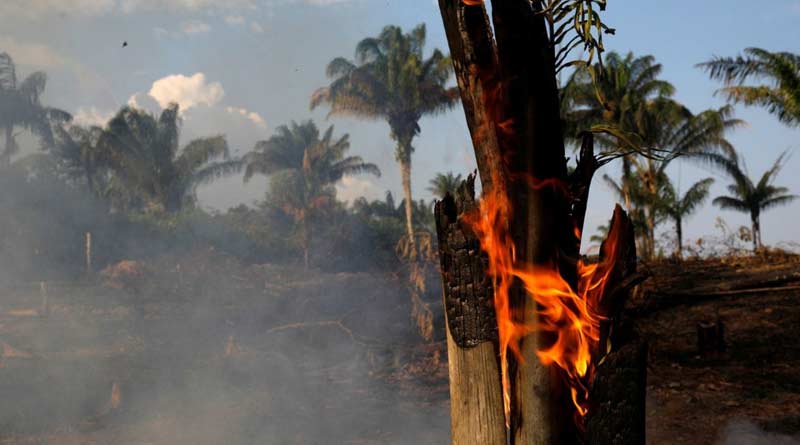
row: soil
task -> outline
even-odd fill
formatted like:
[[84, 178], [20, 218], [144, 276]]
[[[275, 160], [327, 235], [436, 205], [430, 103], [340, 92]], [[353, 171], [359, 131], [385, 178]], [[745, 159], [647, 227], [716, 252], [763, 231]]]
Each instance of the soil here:
[[[800, 324], [800, 291], [796, 287], [800, 282], [800, 264], [795, 257], [773, 257], [723, 261], [688, 261], [681, 264], [665, 263], [652, 267], [653, 277], [644, 287], [645, 292], [633, 305], [638, 330], [648, 340], [650, 347], [648, 378], [648, 442], [655, 444], [710, 444], [722, 439], [725, 431], [734, 422], [749, 422], [763, 430], [749, 442], [736, 442], [744, 433], [731, 433], [726, 439], [731, 443], [778, 443], [778, 435], [791, 436], [800, 443], [800, 340], [797, 329]], [[725, 351], [703, 356], [697, 347], [697, 323], [721, 320], [725, 327]], [[770, 291], [747, 291], [765, 288]]]
[[[46, 300], [39, 283], [6, 284], [0, 295], [0, 444], [440, 444], [449, 442], [449, 412], [445, 344], [440, 340], [427, 344], [417, 340], [405, 289], [398, 275], [370, 273], [334, 274], [273, 265], [249, 266], [211, 250], [154, 259], [135, 285], [110, 285], [100, 275], [63, 283], [46, 283]], [[790, 256], [650, 264], [652, 275], [628, 309], [650, 346], [648, 378], [648, 442], [654, 444], [791, 443], [800, 433], [800, 343], [796, 330], [800, 323], [800, 259]], [[696, 322], [719, 320], [725, 324], [726, 351], [708, 355], [698, 353]], [[439, 291], [432, 284], [428, 303], [435, 307]], [[440, 337], [443, 329], [440, 317], [435, 320]]]

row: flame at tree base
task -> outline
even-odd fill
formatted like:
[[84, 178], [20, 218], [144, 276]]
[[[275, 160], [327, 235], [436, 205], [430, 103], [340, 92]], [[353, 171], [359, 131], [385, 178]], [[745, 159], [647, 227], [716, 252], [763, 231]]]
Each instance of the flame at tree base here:
[[[509, 197], [502, 193], [489, 190], [482, 198], [476, 212], [465, 216], [464, 220], [475, 233], [488, 257], [487, 274], [491, 277], [494, 290], [494, 303], [497, 319], [504, 406], [507, 425], [510, 418], [511, 397], [508, 364], [508, 351], [512, 352], [519, 363], [525, 365], [520, 352], [520, 342], [523, 337], [537, 333], [546, 333], [556, 340], [537, 351], [538, 359], [545, 365], [555, 364], [562, 370], [569, 385], [578, 422], [589, 410], [589, 386], [593, 378], [600, 341], [601, 302], [609, 276], [613, 268], [618, 236], [613, 230], [601, 249], [601, 258], [606, 259], [597, 264], [587, 264], [579, 258], [577, 262], [578, 281], [576, 290], [561, 276], [555, 259], [548, 264], [529, 264], [519, 260], [509, 228], [513, 213]], [[536, 323], [520, 321], [514, 317], [511, 302], [512, 287], [516, 282], [535, 305], [538, 317]], [[576, 242], [580, 239], [580, 232], [575, 228]]]

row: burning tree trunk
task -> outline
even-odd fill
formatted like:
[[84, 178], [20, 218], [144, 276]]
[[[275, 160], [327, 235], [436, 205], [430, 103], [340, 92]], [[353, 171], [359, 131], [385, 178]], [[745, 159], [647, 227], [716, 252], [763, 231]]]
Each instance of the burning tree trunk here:
[[492, 284], [487, 275], [485, 258], [480, 255], [480, 242], [463, 222], [463, 217], [476, 209], [474, 198], [474, 177], [470, 177], [460, 188], [457, 197], [447, 196], [435, 206], [440, 259], [442, 267], [444, 300], [448, 349], [452, 415], [451, 420], [452, 444], [471, 444], [506, 445], [506, 433], [498, 355], [497, 321], [495, 315]]
[[[599, 265], [586, 265], [578, 253], [591, 180], [599, 164], [593, 153], [592, 134], [585, 134], [576, 170], [568, 176], [561, 124], [554, 51], [543, 14], [528, 0], [492, 1], [495, 40], [482, 0], [439, 0], [452, 58], [483, 185], [483, 199], [478, 207], [474, 201], [471, 178], [455, 197], [447, 197], [436, 206], [450, 360], [453, 443], [524, 444], [569, 443], [587, 435], [584, 429], [595, 366], [607, 351], [618, 313], [635, 271], [635, 250], [631, 223], [619, 208]], [[510, 429], [506, 440], [498, 410], [505, 410], [505, 423]]]

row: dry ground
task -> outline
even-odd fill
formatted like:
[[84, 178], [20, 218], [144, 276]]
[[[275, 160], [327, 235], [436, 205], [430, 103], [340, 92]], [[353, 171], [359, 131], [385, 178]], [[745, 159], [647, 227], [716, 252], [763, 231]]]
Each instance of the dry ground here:
[[[409, 308], [401, 280], [391, 275], [305, 273], [295, 269], [270, 266], [245, 266], [213, 252], [196, 252], [189, 256], [162, 258], [152, 263], [142, 286], [114, 289], [92, 280], [48, 284], [47, 314], [38, 283], [7, 287], [0, 294], [0, 444], [436, 444], [449, 442], [446, 360], [443, 343], [419, 344], [408, 320]], [[793, 257], [665, 264], [651, 266], [655, 277], [631, 307], [638, 329], [650, 342], [648, 432], [652, 444], [713, 444], [730, 429], [729, 443], [779, 443], [800, 432], [800, 290], [800, 261]], [[702, 359], [696, 352], [696, 321], [718, 317], [726, 323], [728, 351], [715, 358]], [[118, 400], [111, 394], [116, 383]], [[747, 418], [752, 424], [734, 423]], [[746, 290], [768, 287], [768, 291]]]

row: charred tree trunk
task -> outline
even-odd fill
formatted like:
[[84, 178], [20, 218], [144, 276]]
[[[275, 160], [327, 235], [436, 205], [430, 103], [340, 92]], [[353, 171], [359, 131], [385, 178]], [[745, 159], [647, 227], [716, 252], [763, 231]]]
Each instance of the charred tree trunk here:
[[[647, 276], [636, 272], [636, 248], [633, 224], [622, 209], [617, 205], [609, 229], [609, 236], [601, 247], [601, 261], [606, 260], [603, 256], [613, 250], [613, 268], [610, 273], [604, 297], [598, 310], [606, 319], [601, 325], [599, 353], [595, 361], [599, 364], [595, 372], [589, 399], [592, 405], [585, 422], [585, 440], [587, 444], [632, 445], [645, 445], [645, 421], [647, 344], [636, 335], [629, 320], [624, 317], [624, 306], [633, 288]], [[605, 244], [613, 239], [617, 248], [607, 250]]]
[[486, 273], [485, 257], [480, 254], [480, 242], [460, 220], [463, 215], [475, 209], [474, 192], [474, 177], [470, 176], [455, 198], [449, 195], [436, 204], [435, 211], [440, 259], [443, 277], [443, 293], [446, 321], [450, 383], [452, 445], [484, 444], [489, 445], [506, 445], [506, 433], [497, 345], [497, 323], [494, 310], [492, 285]]
[[[576, 171], [568, 176], [555, 71], [555, 58], [544, 17], [529, 0], [493, 0], [492, 8], [495, 37], [482, 1], [439, 0], [456, 76], [484, 190], [505, 195], [513, 208], [513, 216], [506, 223], [513, 240], [517, 261], [540, 266], [555, 267], [573, 291], [577, 291], [580, 238], [591, 181], [598, 166], [591, 134], [585, 134]], [[451, 411], [454, 444], [504, 443], [502, 384], [499, 372], [498, 351], [491, 282], [485, 277], [486, 265], [478, 240], [459, 216], [475, 207], [470, 181], [455, 198], [448, 196], [436, 206], [436, 214], [447, 321], [451, 382]], [[555, 365], [542, 366], [536, 352], [548, 347], [555, 339], [533, 333], [522, 338], [520, 348], [524, 365], [509, 358], [510, 393], [509, 444], [568, 444], [583, 440], [587, 435], [573, 423], [574, 410], [564, 375]], [[625, 235], [620, 242], [627, 244], [614, 255], [627, 255], [610, 282], [613, 297], [597, 310], [612, 317], [605, 327], [605, 340], [613, 339], [617, 314], [636, 267], [632, 225], [620, 208], [612, 226]], [[511, 312], [515, 322], [526, 326], [537, 326], [538, 308], [519, 283], [513, 283], [510, 292]]]

